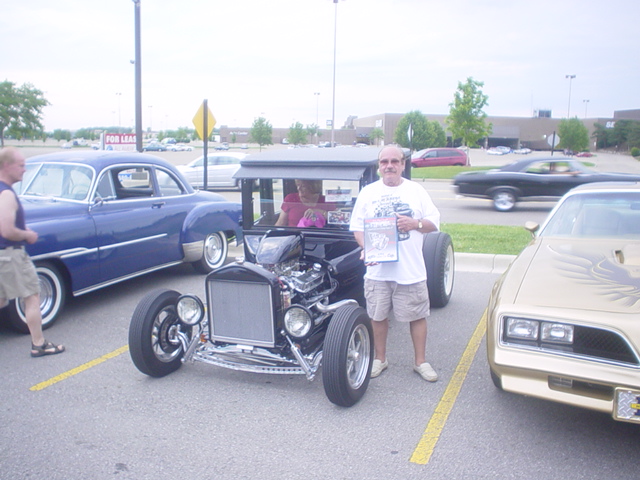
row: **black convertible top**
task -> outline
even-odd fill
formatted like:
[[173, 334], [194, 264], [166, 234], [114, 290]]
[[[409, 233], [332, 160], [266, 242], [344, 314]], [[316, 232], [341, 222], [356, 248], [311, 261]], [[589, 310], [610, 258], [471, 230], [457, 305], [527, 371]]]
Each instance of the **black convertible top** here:
[[[241, 167], [233, 177], [238, 179], [251, 178], [317, 179], [356, 180], [362, 179], [366, 170], [370, 169], [375, 172], [377, 168], [378, 154], [380, 149], [373, 147], [358, 148], [354, 147], [339, 147], [337, 148], [309, 148], [275, 149], [247, 156], [241, 162]], [[409, 151], [405, 149], [405, 160], [410, 163]]]

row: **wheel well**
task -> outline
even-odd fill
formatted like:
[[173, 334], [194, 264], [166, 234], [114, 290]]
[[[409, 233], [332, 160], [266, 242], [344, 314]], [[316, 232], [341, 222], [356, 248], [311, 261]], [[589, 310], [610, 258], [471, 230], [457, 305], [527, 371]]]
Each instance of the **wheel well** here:
[[518, 198], [521, 196], [521, 192], [518, 188], [510, 186], [497, 186], [491, 188], [487, 190], [487, 195], [492, 196], [497, 191], [501, 190], [505, 190], [510, 192]]

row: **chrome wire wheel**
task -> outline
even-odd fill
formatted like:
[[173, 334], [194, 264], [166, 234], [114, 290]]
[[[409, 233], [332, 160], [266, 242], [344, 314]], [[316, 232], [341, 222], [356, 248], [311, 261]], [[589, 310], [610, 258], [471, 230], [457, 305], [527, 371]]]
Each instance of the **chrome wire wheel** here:
[[176, 357], [182, 353], [180, 343], [177, 339], [175, 333], [177, 326], [178, 319], [174, 305], [170, 305], [162, 309], [156, 316], [153, 322], [151, 333], [151, 346], [155, 356], [159, 361], [167, 363], [173, 361]]

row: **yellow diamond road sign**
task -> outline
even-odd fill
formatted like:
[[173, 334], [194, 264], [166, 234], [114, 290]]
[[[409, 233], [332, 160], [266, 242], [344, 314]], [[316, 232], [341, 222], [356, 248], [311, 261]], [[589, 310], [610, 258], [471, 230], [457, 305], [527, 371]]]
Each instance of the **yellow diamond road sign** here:
[[208, 107], [206, 112], [207, 118], [207, 131], [205, 135], [204, 130], [204, 114], [205, 116], [204, 108], [205, 104], [203, 102], [197, 112], [193, 119], [193, 123], [200, 138], [203, 139], [208, 138], [212, 131], [216, 123], [216, 121], [213, 115]]

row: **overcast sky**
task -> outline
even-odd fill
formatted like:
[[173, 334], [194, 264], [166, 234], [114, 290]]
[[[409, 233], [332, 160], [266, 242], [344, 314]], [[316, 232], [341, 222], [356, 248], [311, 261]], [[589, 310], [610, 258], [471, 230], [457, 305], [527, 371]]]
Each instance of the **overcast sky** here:
[[[348, 115], [363, 117], [381, 113], [405, 113], [415, 109], [427, 114], [447, 114], [457, 85], [468, 77], [484, 82], [483, 92], [489, 96], [488, 115], [530, 117], [535, 109], [551, 109], [554, 119], [568, 116], [611, 117], [614, 111], [640, 108], [640, 54], [638, 50], [639, 0], [341, 0], [337, 5], [337, 38], [335, 108], [336, 127], [343, 125]], [[295, 121], [323, 126], [332, 116], [335, 6], [332, 0], [141, 0], [143, 128], [162, 129], [190, 126], [200, 104], [206, 98], [218, 125], [246, 127], [262, 115], [275, 127], [288, 127]], [[43, 110], [46, 131], [96, 126], [134, 126], [134, 5], [133, 0], [0, 0], [2, 6], [0, 18], [0, 80], [30, 84], [43, 91], [51, 105]]]

